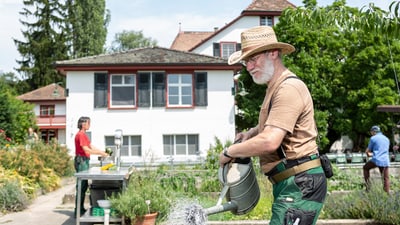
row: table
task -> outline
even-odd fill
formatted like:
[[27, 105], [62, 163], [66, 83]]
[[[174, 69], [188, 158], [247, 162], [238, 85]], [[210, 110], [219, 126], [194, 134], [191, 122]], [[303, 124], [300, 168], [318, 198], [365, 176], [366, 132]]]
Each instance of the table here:
[[[88, 170], [75, 173], [75, 177], [77, 177], [78, 190], [76, 199], [81, 199], [81, 187], [82, 189], [81, 180], [122, 180], [122, 190], [126, 187], [128, 178], [129, 180], [130, 170], [127, 168], [119, 168], [119, 170], [101, 170], [100, 167], [93, 167]], [[92, 223], [100, 222], [104, 222], [104, 217], [100, 216], [91, 216], [89, 209], [84, 215], [80, 215], [80, 204], [77, 204], [76, 215], [76, 225], [80, 225], [80, 222], [94, 222]], [[124, 222], [122, 218], [110, 217], [108, 222], [119, 222], [123, 223]]]

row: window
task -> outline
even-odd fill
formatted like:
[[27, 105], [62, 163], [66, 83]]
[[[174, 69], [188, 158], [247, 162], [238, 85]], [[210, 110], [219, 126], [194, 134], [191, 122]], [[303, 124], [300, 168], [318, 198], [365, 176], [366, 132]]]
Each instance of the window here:
[[208, 97], [207, 92], [208, 94], [207, 83], [207, 73], [205, 72], [196, 72], [195, 75], [195, 100], [196, 106], [207, 106], [208, 104]]
[[150, 84], [150, 79], [151, 77], [149, 72], [145, 72], [147, 73], [138, 73], [138, 106], [141, 107], [150, 107], [150, 91], [151, 87]]
[[213, 43], [213, 56], [220, 57], [221, 55], [220, 48], [220, 44], [218, 43]]
[[[170, 74], [166, 76], [165, 72], [143, 71], [134, 74], [112, 74], [109, 76], [105, 73], [95, 73], [94, 108], [103, 108], [109, 106], [111, 108], [123, 108], [144, 107], [165, 107], [168, 101], [168, 106], [177, 107], [208, 106], [207, 72], [194, 72], [194, 74]], [[110, 83], [110, 88], [108, 89], [108, 83]], [[108, 90], [111, 92], [108, 94]]]
[[230, 55], [236, 51], [240, 50], [241, 48], [241, 43], [231, 42], [222, 42], [220, 43], [213, 43], [213, 56], [225, 58], [229, 58]]
[[139, 84], [138, 87], [138, 103], [139, 107], [148, 107], [152, 105], [154, 107], [165, 107], [165, 72], [139, 72], [138, 75]]
[[268, 17], [263, 16], [261, 17], [260, 18], [260, 25], [263, 26], [271, 26], [272, 28], [273, 24], [273, 17], [271, 16], [266, 16]]
[[58, 136], [58, 130], [54, 129], [41, 129], [40, 132], [41, 140], [46, 143], [49, 143], [55, 139], [53, 138], [57, 138]]
[[112, 74], [111, 77], [111, 87], [110, 100], [111, 98], [110, 105], [112, 107], [135, 107], [136, 105], [136, 96], [135, 92], [136, 84], [135, 75], [130, 74], [128, 75]]
[[153, 106], [158, 107], [163, 107], [166, 105], [165, 88], [165, 75], [163, 72], [159, 72], [157, 73], [153, 73], [152, 76], [152, 85], [153, 83], [152, 90], [152, 94]]
[[106, 108], [107, 106], [107, 93], [108, 81], [108, 77], [107, 73], [95, 73], [94, 76], [94, 107], [97, 108]]
[[198, 155], [199, 153], [199, 144], [198, 135], [192, 134], [185, 134], [183, 135], [165, 135], [163, 136], [164, 154], [166, 156], [173, 156], [171, 155], [179, 156]]
[[55, 115], [55, 105], [40, 105], [40, 116], [43, 117], [50, 117]]
[[222, 58], [229, 58], [230, 55], [236, 51], [236, 43], [221, 43]]
[[[122, 146], [121, 147], [120, 151], [121, 156], [142, 156], [141, 145], [141, 136], [135, 135], [131, 135], [133, 136], [123, 136]], [[116, 147], [114, 141], [114, 136], [106, 136], [105, 139], [105, 145], [106, 147], [110, 147], [114, 152], [116, 151]]]
[[192, 106], [192, 102], [193, 98], [192, 97], [192, 75], [190, 74], [169, 74], [168, 77], [168, 106]]

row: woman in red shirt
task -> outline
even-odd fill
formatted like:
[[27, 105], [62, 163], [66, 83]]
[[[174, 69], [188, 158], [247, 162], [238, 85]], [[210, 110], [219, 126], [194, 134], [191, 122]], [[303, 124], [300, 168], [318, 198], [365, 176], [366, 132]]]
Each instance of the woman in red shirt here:
[[[79, 130], [75, 137], [75, 155], [74, 164], [76, 172], [80, 172], [89, 169], [89, 162], [91, 154], [100, 155], [107, 158], [108, 154], [106, 152], [99, 149], [92, 145], [87, 135], [86, 136], [86, 132], [90, 127], [90, 117], [81, 116], [78, 121], [78, 128]], [[81, 207], [80, 208], [80, 215], [83, 215], [86, 211], [84, 205], [85, 194], [88, 188], [88, 180], [82, 180], [81, 189], [81, 198], [79, 203]], [[76, 215], [77, 206], [78, 202], [78, 198], [75, 201], [75, 217]], [[77, 197], [78, 184], [76, 186], [76, 195]]]

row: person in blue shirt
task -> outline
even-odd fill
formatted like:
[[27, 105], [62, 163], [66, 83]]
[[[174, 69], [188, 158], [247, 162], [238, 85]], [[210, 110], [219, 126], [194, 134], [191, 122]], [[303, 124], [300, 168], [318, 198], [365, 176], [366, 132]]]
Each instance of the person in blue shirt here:
[[380, 127], [375, 125], [371, 127], [370, 134], [371, 132], [371, 137], [367, 148], [365, 152], [368, 157], [372, 157], [363, 167], [364, 180], [366, 184], [366, 188], [368, 191], [370, 182], [369, 180], [370, 174], [370, 170], [374, 168], [378, 167], [381, 175], [383, 178], [383, 188], [388, 194], [390, 189], [389, 172], [390, 161], [389, 156], [389, 150], [390, 142], [388, 138], [382, 133]]

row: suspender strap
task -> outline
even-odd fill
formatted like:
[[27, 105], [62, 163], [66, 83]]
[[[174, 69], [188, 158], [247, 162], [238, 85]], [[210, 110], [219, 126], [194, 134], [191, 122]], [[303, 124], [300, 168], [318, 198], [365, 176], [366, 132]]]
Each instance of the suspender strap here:
[[312, 160], [293, 167], [287, 169], [273, 176], [270, 176], [269, 179], [271, 182], [271, 183], [275, 184], [287, 178], [297, 174], [308, 170], [314, 168], [321, 166], [321, 163], [319, 158]]

